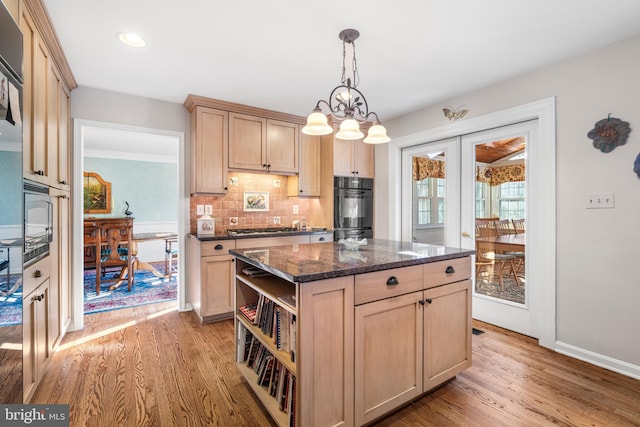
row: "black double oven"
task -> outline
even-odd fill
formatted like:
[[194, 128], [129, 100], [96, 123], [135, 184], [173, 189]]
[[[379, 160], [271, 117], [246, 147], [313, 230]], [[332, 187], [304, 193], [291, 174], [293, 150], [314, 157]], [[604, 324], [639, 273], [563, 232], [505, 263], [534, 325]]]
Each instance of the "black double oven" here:
[[373, 179], [369, 178], [347, 177], [336, 176], [334, 179], [334, 240], [349, 238], [359, 239], [366, 238], [373, 238]]

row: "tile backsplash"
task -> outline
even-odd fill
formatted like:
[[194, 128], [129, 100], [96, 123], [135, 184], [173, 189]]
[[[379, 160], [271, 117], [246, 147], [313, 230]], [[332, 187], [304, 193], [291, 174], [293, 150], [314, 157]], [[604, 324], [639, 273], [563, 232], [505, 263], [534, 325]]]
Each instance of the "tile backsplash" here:
[[[293, 221], [301, 221], [303, 217], [308, 221], [310, 217], [309, 213], [312, 200], [305, 198], [287, 196], [288, 177], [283, 175], [230, 172], [228, 190], [227, 194], [223, 196], [192, 196], [190, 200], [190, 233], [195, 234], [197, 230], [197, 218], [196, 209], [197, 205], [212, 205], [216, 233], [223, 233], [232, 228], [253, 228], [285, 226], [290, 227]], [[244, 211], [244, 202], [243, 197], [245, 192], [269, 192], [269, 210], [264, 212], [260, 211]], [[274, 224], [274, 217], [280, 217], [280, 224]], [[298, 213], [293, 215], [294, 205], [298, 205]], [[232, 218], [237, 218], [237, 224], [230, 224]]]

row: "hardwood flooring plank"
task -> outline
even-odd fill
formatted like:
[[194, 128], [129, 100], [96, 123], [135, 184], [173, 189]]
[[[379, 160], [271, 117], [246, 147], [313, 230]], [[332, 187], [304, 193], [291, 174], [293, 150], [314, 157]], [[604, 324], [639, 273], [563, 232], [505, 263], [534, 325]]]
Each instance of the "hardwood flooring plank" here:
[[[67, 333], [34, 395], [32, 403], [70, 403], [71, 426], [264, 426], [276, 426], [237, 370], [234, 360], [234, 333], [232, 320], [201, 325], [191, 313], [177, 313], [174, 302], [85, 316], [85, 330]], [[473, 338], [473, 366], [439, 388], [374, 423], [378, 426], [595, 426], [640, 426], [640, 381], [571, 358], [538, 346], [536, 340], [475, 321], [473, 326], [486, 332]]]

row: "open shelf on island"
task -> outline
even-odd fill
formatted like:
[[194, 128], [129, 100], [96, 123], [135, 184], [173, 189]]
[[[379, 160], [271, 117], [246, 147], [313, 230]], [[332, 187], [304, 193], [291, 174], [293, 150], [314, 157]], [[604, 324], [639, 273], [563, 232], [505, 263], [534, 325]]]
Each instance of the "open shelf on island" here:
[[256, 277], [250, 277], [238, 272], [235, 278], [256, 291], [264, 295], [271, 300], [293, 314], [297, 314], [297, 307], [291, 304], [291, 299], [295, 303], [296, 284], [272, 275]]
[[296, 364], [291, 361], [291, 356], [290, 352], [278, 349], [273, 341], [273, 338], [262, 332], [262, 330], [257, 326], [252, 324], [239, 312], [236, 317], [239, 322], [257, 339], [261, 342], [263, 346], [281, 362], [285, 367], [288, 370], [294, 375], [296, 375]]

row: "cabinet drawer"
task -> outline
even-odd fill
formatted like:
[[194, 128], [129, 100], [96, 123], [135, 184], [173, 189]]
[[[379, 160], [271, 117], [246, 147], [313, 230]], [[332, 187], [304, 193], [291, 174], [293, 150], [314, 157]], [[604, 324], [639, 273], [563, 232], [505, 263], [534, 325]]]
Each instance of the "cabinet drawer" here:
[[23, 295], [28, 295], [50, 276], [50, 258], [47, 257], [25, 268], [23, 275]]
[[467, 279], [471, 277], [471, 261], [470, 257], [463, 257], [465, 258], [460, 258], [424, 264], [424, 289]]
[[201, 242], [201, 257], [216, 255], [224, 255], [228, 254], [229, 250], [236, 248], [236, 240], [221, 240], [217, 241], [205, 241]]
[[284, 236], [266, 237], [242, 239], [237, 239], [237, 248], [239, 249], [265, 247], [283, 245], [289, 245], [309, 243], [309, 239], [308, 235], [294, 235], [292, 236]]
[[423, 265], [417, 265], [408, 267], [386, 270], [358, 275], [355, 276], [355, 304], [357, 305], [373, 301], [422, 290], [423, 288]]
[[309, 235], [309, 239], [310, 243], [326, 242], [330, 242], [333, 241], [333, 233], [321, 233], [319, 234], [313, 234]]

